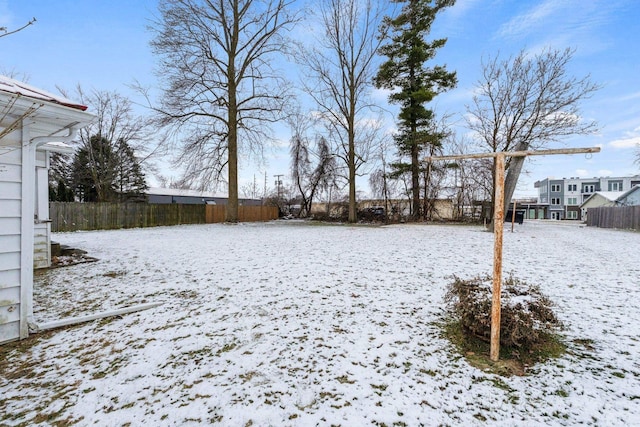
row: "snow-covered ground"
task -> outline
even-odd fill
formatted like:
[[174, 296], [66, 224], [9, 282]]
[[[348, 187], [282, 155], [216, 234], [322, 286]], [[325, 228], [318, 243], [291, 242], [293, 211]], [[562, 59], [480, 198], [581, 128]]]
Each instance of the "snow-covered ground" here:
[[569, 223], [528, 221], [505, 233], [504, 270], [537, 285], [557, 304], [556, 310], [564, 324], [569, 351], [563, 358], [533, 367], [526, 377], [502, 377], [472, 368], [442, 336], [437, 324], [443, 317], [443, 294], [452, 274], [465, 278], [492, 271], [493, 235], [471, 226], [402, 225], [381, 227], [316, 225], [294, 222], [230, 225], [210, 225], [56, 234], [54, 240], [86, 250], [101, 261], [57, 269], [36, 277], [35, 318], [40, 323], [148, 302], [164, 303], [154, 309], [42, 333], [25, 342], [3, 346], [0, 351], [0, 425], [27, 425], [77, 421], [79, 425], [190, 425], [261, 426], [576, 425], [640, 425], [640, 233], [588, 228]]

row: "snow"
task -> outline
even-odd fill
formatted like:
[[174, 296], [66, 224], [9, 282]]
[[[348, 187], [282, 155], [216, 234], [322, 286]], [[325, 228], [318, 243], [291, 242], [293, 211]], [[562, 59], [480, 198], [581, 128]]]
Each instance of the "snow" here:
[[25, 83], [0, 74], [0, 91], [21, 95], [31, 98], [43, 100], [84, 111], [88, 108], [61, 96], [52, 94], [48, 92]]
[[381, 227], [320, 225], [278, 221], [269, 223], [232, 225], [220, 224], [56, 234], [53, 240], [88, 251], [98, 262], [56, 269], [36, 276], [35, 319], [40, 323], [148, 302], [163, 302], [157, 308], [39, 334], [25, 342], [0, 347], [0, 425], [46, 425], [64, 420], [89, 425], [361, 426], [366, 425], [640, 425], [639, 298], [640, 294], [639, 233], [588, 228], [573, 223], [527, 221], [504, 234], [504, 270], [522, 280], [537, 284], [556, 303], [569, 351], [562, 358], [532, 367], [526, 376], [502, 377], [471, 367], [441, 335], [444, 291], [453, 274], [464, 279], [492, 272], [493, 235], [473, 226], [403, 225]]

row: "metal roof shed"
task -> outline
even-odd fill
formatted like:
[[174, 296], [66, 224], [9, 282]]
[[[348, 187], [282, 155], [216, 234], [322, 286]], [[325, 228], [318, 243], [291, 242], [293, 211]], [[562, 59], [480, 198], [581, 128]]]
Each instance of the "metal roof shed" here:
[[[76, 130], [85, 126], [92, 121], [93, 116], [85, 111], [86, 107], [4, 76], [0, 76], [0, 343], [25, 338], [29, 335], [29, 325], [33, 316], [34, 231], [37, 223], [48, 217], [48, 187], [36, 184], [46, 179], [46, 153], [44, 157], [45, 167], [37, 171], [37, 153], [44, 151], [65, 151], [65, 146], [60, 144], [71, 140], [75, 135]], [[35, 217], [38, 212], [41, 218]]]

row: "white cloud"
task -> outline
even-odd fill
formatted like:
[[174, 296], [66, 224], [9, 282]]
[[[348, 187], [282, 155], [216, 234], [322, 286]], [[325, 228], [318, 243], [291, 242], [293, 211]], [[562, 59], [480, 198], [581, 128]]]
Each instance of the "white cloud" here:
[[563, 3], [555, 0], [547, 0], [526, 12], [526, 13], [518, 15], [513, 18], [499, 29], [498, 33], [500, 37], [510, 37], [523, 35], [531, 31], [540, 24], [544, 23], [545, 19], [554, 14], [556, 10], [563, 7]]
[[640, 146], [640, 134], [635, 136], [631, 136], [624, 138], [618, 139], [610, 142], [609, 145], [614, 148], [622, 149], [631, 148], [635, 148]]
[[611, 176], [613, 175], [613, 171], [606, 169], [600, 169], [602, 170], [598, 170], [598, 175], [596, 176], [603, 177]]
[[589, 175], [589, 171], [585, 169], [576, 169], [575, 173], [576, 171], [577, 176], [582, 177], [586, 177]]

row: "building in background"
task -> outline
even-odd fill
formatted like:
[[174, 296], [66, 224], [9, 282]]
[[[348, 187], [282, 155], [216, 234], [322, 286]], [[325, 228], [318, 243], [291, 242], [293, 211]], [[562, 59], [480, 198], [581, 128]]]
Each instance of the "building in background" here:
[[583, 220], [581, 205], [594, 194], [600, 192], [616, 192], [620, 194], [627, 191], [640, 184], [640, 175], [629, 177], [604, 177], [582, 178], [575, 177], [558, 179], [548, 178], [535, 182], [534, 186], [538, 189], [538, 205], [546, 207], [544, 219], [560, 219]]
[[[145, 193], [147, 202], [151, 204], [207, 204], [226, 205], [228, 201], [228, 197], [217, 193], [187, 189], [155, 188], [149, 188]], [[264, 202], [260, 199], [255, 199], [239, 198], [238, 202], [240, 206], [260, 206]]]

